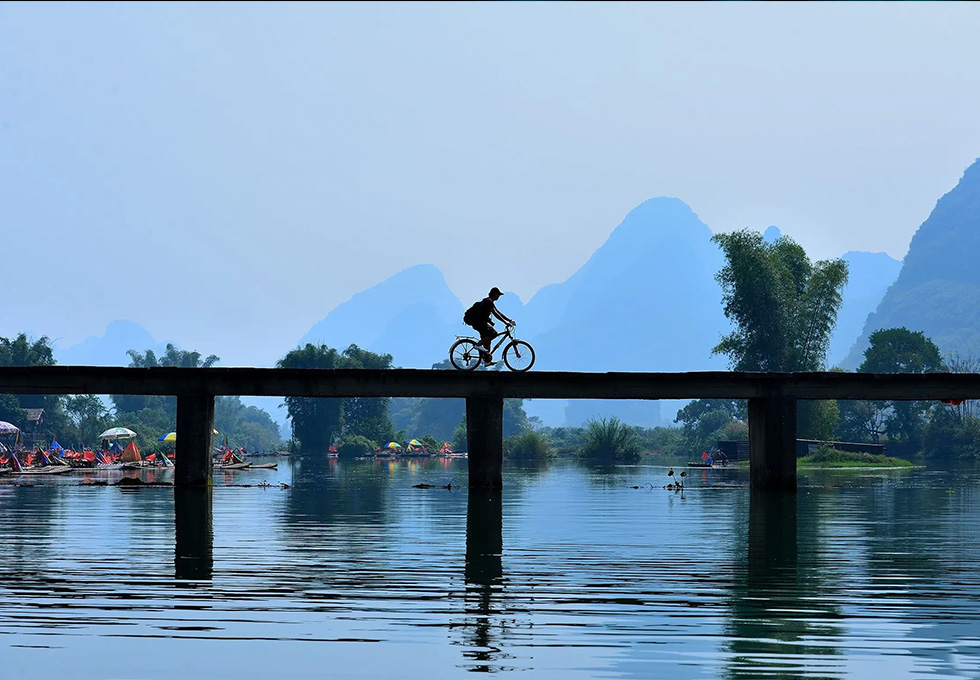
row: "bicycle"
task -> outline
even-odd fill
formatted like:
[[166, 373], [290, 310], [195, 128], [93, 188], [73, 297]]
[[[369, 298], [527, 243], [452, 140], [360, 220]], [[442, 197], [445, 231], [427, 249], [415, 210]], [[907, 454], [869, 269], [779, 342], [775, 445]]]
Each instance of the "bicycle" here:
[[[503, 350], [503, 361], [511, 371], [522, 372], [529, 370], [535, 361], [535, 354], [531, 345], [525, 341], [516, 339], [512, 333], [515, 325], [505, 325], [505, 330], [498, 334], [499, 340], [491, 349], [489, 355], [491, 359], [494, 353], [509, 339]], [[467, 336], [456, 336], [457, 340], [452, 345], [449, 350], [450, 362], [456, 369], [467, 371], [476, 369], [481, 363], [485, 350], [480, 343], [479, 339]]]

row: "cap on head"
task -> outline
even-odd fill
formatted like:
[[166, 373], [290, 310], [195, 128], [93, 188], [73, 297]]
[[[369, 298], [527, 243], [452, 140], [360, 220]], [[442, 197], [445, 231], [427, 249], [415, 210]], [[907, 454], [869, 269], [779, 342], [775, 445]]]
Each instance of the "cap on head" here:
[[503, 294], [498, 287], [493, 287], [489, 292], [489, 297], [496, 299], [500, 298]]

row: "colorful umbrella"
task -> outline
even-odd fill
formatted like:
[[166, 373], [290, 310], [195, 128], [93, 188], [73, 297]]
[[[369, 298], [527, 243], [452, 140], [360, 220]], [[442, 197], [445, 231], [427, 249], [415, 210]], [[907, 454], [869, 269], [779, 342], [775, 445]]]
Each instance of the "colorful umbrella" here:
[[418, 440], [413, 438], [412, 440], [408, 442], [408, 445], [413, 446], [423, 446], [423, 443]]
[[121, 440], [134, 439], [138, 434], [128, 428], [120, 427], [115, 428], [111, 428], [99, 435], [100, 439], [111, 440]]
[[[172, 431], [158, 438], [158, 441], [169, 442], [175, 442], [177, 437], [176, 432]], [[220, 433], [215, 429], [213, 429], [213, 433], [216, 435]]]
[[8, 422], [4, 421], [0, 421], [0, 434], [15, 434], [20, 432], [20, 429]]
[[392, 441], [387, 444], [385, 448], [394, 449], [401, 449], [402, 447], [401, 445], [396, 442]]

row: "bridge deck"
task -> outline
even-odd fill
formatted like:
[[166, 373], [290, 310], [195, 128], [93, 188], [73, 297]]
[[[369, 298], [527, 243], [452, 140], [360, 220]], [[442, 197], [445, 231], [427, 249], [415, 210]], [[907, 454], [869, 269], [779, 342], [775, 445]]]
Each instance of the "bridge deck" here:
[[55, 366], [0, 369], [0, 394], [144, 394], [177, 396], [177, 463], [175, 487], [210, 486], [212, 475], [211, 452], [215, 395], [339, 397], [445, 397], [466, 399], [470, 487], [501, 488], [503, 399], [508, 397], [550, 399], [672, 399], [727, 398], [748, 400], [751, 484], [753, 488], [796, 489], [796, 409], [798, 399], [934, 400], [980, 398], [980, 374], [867, 374], [836, 372], [788, 373], [707, 372], [675, 373], [615, 373], [478, 371], [470, 374], [451, 370], [283, 369], [243, 368], [145, 368]]
[[781, 373], [725, 372], [648, 373], [527, 372], [483, 371], [468, 373], [446, 370], [393, 369], [387, 370], [353, 369], [190, 368], [137, 368], [70, 366], [0, 368], [0, 393], [29, 394], [144, 394], [161, 395], [194, 394], [257, 396], [301, 396], [506, 397], [550, 399], [679, 399], [714, 398], [750, 399], [766, 397], [776, 393], [792, 399], [864, 399], [919, 400], [980, 398], [980, 374], [870, 374], [831, 372]]

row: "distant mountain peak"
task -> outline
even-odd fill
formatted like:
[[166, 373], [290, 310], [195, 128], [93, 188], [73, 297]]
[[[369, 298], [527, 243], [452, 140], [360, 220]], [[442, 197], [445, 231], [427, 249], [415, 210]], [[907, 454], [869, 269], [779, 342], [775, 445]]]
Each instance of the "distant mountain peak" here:
[[323, 343], [342, 350], [352, 343], [370, 351], [393, 354], [395, 366], [428, 368], [445, 354], [447, 343], [460, 324], [464, 308], [447, 285], [441, 270], [430, 264], [421, 264], [406, 268], [373, 286], [354, 295], [331, 311], [300, 340], [300, 345], [308, 342]]
[[763, 234], [763, 238], [764, 242], [769, 244], [773, 243], [782, 237], [781, 230], [777, 227], [773, 225], [770, 225]]
[[914, 331], [922, 331], [945, 352], [955, 351], [965, 356], [980, 356], [980, 271], [976, 264], [980, 256], [980, 159], [976, 159], [964, 172], [956, 186], [940, 198], [931, 212], [913, 236], [897, 278], [887, 291], [874, 313], [869, 316], [860, 337], [843, 363], [844, 367], [854, 367], [859, 364], [872, 332], [882, 328], [905, 327]]
[[89, 336], [82, 342], [63, 349], [56, 348], [55, 354], [59, 363], [70, 365], [102, 365], [113, 366], [126, 365], [129, 360], [127, 351], [131, 349], [142, 352], [148, 349], [160, 351], [163, 345], [157, 342], [145, 328], [133, 321], [118, 318], [108, 324], [102, 336]]

